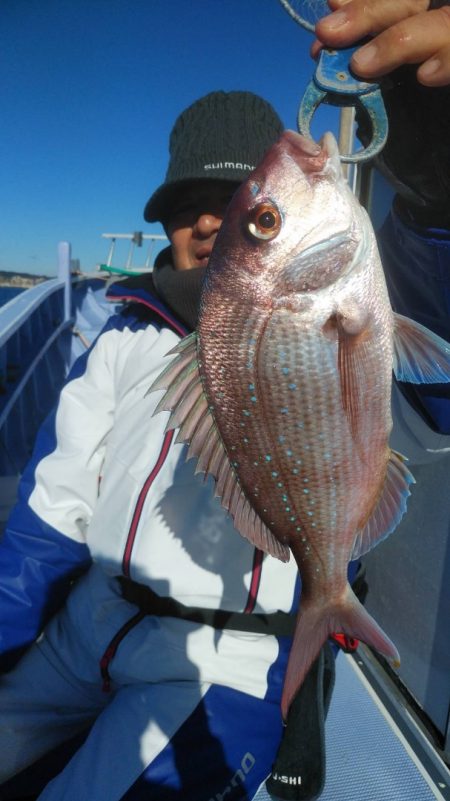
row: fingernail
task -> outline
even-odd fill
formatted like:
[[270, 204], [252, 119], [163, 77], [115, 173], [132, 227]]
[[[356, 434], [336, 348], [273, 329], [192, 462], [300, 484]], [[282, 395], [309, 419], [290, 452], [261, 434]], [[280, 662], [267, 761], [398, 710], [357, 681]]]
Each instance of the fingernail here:
[[328, 29], [334, 30], [335, 29], [341, 27], [348, 22], [348, 17], [346, 11], [337, 11], [322, 19], [321, 24], [326, 25]]
[[359, 67], [364, 67], [368, 66], [371, 62], [375, 60], [378, 50], [377, 46], [373, 42], [357, 50], [352, 58], [352, 62]]
[[421, 78], [426, 78], [430, 77], [439, 70], [441, 66], [441, 62], [437, 59], [432, 59], [421, 65], [421, 66], [418, 72]]

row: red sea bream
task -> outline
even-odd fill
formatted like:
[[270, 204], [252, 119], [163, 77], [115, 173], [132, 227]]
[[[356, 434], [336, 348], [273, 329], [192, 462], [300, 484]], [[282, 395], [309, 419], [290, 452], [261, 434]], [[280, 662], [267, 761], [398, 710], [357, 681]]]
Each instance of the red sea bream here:
[[418, 382], [450, 381], [450, 347], [428, 330], [391, 310], [375, 238], [368, 216], [349, 189], [342, 176], [336, 142], [328, 133], [319, 145], [288, 130], [234, 196], [216, 240], [204, 283], [198, 329], [175, 348], [176, 357], [153, 387], [167, 390], [158, 408], [172, 411], [168, 428], [180, 428], [179, 440], [191, 443], [188, 455], [198, 457], [198, 469], [215, 476], [217, 493], [239, 532], [272, 556], [288, 561], [291, 550], [301, 574], [302, 596], [285, 681], [282, 703], [283, 717], [324, 641], [332, 632], [342, 632], [366, 642], [397, 664], [399, 657], [395, 647], [355, 597], [347, 581], [348, 562], [359, 557], [394, 530], [405, 511], [412, 476], [401, 456], [389, 448], [392, 369], [400, 380]]

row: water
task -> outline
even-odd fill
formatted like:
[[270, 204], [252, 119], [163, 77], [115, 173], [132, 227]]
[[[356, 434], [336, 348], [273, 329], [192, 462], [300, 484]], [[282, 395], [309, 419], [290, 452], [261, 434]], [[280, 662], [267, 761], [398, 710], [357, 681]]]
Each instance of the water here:
[[4, 286], [0, 286], [0, 306], [2, 306], [22, 292], [24, 291], [24, 288], [20, 287]]

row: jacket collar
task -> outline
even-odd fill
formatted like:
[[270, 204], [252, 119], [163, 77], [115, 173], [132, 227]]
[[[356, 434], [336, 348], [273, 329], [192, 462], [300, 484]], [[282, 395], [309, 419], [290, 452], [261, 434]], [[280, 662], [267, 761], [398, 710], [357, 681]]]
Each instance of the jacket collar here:
[[146, 274], [132, 277], [123, 281], [119, 281], [112, 284], [107, 291], [106, 295], [106, 299], [115, 301], [120, 300], [126, 302], [136, 302], [141, 304], [148, 308], [159, 320], [166, 324], [182, 337], [188, 333], [187, 328], [161, 300], [158, 296], [155, 288], [151, 274]]

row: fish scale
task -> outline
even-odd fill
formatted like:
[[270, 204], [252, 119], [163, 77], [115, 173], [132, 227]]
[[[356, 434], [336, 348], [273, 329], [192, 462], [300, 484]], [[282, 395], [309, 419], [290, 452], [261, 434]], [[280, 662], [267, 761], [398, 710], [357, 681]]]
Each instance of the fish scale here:
[[[337, 560], [336, 553], [343, 550], [333, 533], [344, 527], [342, 495], [354, 477], [348, 467], [352, 461], [352, 450], [346, 420], [343, 416], [339, 386], [336, 382], [336, 347], [331, 344], [325, 349], [317, 341], [317, 333], [295, 328], [291, 316], [284, 312], [272, 315], [268, 325], [261, 325], [261, 317], [256, 310], [240, 304], [239, 313], [247, 322], [243, 327], [244, 336], [250, 330], [249, 341], [255, 342], [251, 361], [243, 348], [241, 360], [232, 340], [228, 340], [236, 360], [230, 362], [226, 382], [228, 392], [215, 407], [215, 418], [228, 453], [238, 468], [240, 482], [258, 513], [283, 541], [294, 540], [305, 571], [313, 555], [330, 570], [340, 568], [340, 580], [345, 581], [347, 557]], [[223, 372], [224, 362], [219, 341], [206, 334], [202, 358], [207, 396], [213, 398]], [[214, 314], [214, 323], [225, 332], [234, 326], [230, 319], [238, 310], [227, 306]], [[357, 475], [361, 472], [353, 453], [353, 473]], [[312, 565], [312, 575], [317, 581], [317, 565]], [[326, 560], [320, 556], [324, 546], [328, 551]]]

